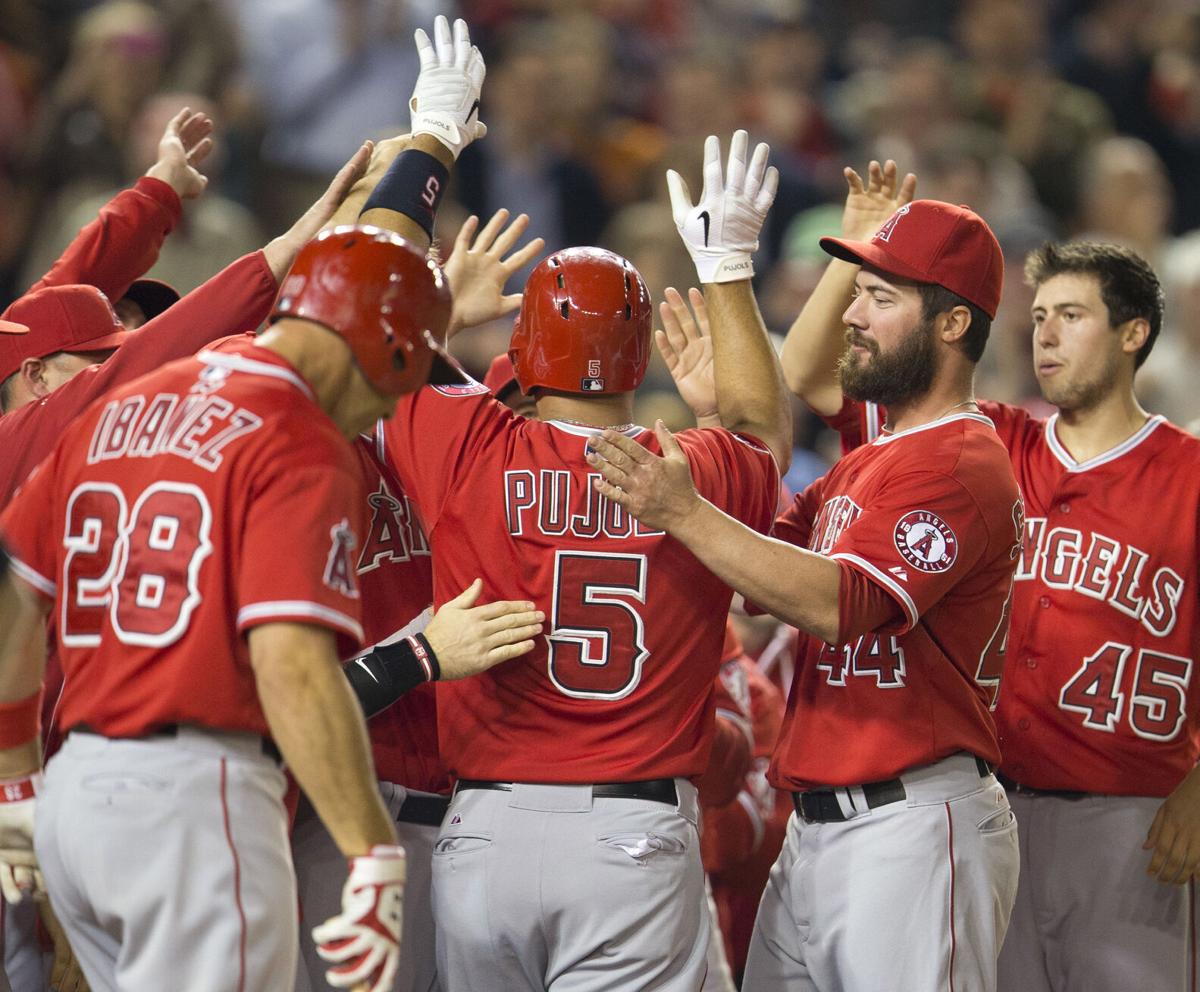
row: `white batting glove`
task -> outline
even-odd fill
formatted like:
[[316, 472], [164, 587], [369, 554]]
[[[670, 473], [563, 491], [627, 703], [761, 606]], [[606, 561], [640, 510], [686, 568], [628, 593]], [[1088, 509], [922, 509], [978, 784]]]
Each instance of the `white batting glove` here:
[[779, 175], [775, 167], [767, 167], [769, 147], [761, 142], [747, 165], [748, 137], [746, 130], [737, 130], [733, 136], [725, 176], [722, 180], [719, 139], [712, 135], [706, 139], [703, 172], [704, 185], [700, 203], [693, 205], [687, 184], [677, 172], [668, 169], [667, 178], [674, 220], [683, 241], [693, 260], [701, 283], [719, 283], [748, 279], [754, 274], [752, 255], [758, 248], [758, 235], [778, 189]]
[[44, 895], [45, 889], [41, 873], [37, 866], [33, 845], [35, 794], [41, 787], [42, 776], [39, 772], [24, 778], [0, 781], [0, 887], [6, 900], [12, 903]]
[[398, 966], [404, 885], [406, 877], [405, 851], [396, 845], [376, 845], [368, 855], [350, 859], [350, 872], [342, 893], [342, 912], [314, 929], [312, 933], [320, 958], [334, 965], [326, 971], [326, 979], [333, 988], [365, 987], [371, 992], [383, 992], [392, 988]]
[[410, 103], [412, 135], [431, 134], [440, 141], [457, 157], [467, 145], [485, 135], [488, 130], [478, 117], [480, 95], [486, 67], [478, 48], [471, 44], [466, 22], [460, 18], [454, 22], [453, 39], [447, 17], [440, 15], [435, 19], [433, 44], [423, 29], [417, 29], [414, 36], [420, 58], [421, 68]]

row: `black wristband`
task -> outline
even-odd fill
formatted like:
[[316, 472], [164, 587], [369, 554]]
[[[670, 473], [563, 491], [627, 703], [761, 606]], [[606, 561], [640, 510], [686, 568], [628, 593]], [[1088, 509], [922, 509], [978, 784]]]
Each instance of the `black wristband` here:
[[440, 676], [440, 669], [435, 655], [423, 635], [419, 634], [379, 648], [345, 665], [343, 670], [365, 714], [369, 718], [388, 708], [402, 696], [417, 686]]
[[0, 579], [1, 581], [8, 572], [9, 564], [9, 556], [6, 549], [3, 544], [0, 544]]
[[434, 221], [450, 172], [435, 156], [415, 149], [407, 149], [398, 155], [369, 197], [360, 214], [375, 209], [385, 209], [400, 213], [410, 218], [432, 237]]

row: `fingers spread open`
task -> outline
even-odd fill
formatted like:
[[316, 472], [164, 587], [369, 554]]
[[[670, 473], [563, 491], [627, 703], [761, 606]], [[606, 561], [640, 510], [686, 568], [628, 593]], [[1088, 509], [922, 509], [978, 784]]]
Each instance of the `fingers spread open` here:
[[491, 253], [497, 256], [503, 256], [513, 247], [529, 226], [529, 218], [527, 214], [521, 213], [512, 222], [498, 234], [491, 248]]

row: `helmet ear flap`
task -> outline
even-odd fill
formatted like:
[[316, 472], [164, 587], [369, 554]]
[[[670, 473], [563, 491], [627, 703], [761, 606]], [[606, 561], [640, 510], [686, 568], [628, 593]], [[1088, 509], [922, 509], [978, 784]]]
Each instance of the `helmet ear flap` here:
[[553, 254], [537, 266], [527, 282], [509, 349], [520, 388], [527, 394], [537, 387], [578, 394], [617, 393], [635, 390], [644, 377], [649, 360], [649, 345], [652, 316], [645, 282], [630, 262], [602, 248], [572, 248]]
[[441, 269], [420, 249], [395, 234], [369, 226], [343, 226], [321, 233], [301, 249], [285, 282], [271, 320], [287, 317], [303, 318], [327, 327], [346, 340], [361, 371], [375, 389], [387, 395], [399, 395], [416, 390], [428, 381], [435, 358], [446, 360], [438, 363], [439, 377], [446, 382], [467, 383], [467, 377], [442, 371], [455, 366], [438, 343], [444, 336], [450, 313], [450, 290]]

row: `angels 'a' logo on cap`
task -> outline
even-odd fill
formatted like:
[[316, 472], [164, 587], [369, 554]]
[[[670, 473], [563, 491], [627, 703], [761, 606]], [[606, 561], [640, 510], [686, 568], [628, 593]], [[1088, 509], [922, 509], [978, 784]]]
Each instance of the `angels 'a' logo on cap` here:
[[895, 546], [905, 561], [919, 570], [929, 573], [943, 572], [953, 566], [958, 554], [958, 541], [952, 529], [937, 515], [925, 510], [916, 510], [903, 515], [896, 525], [894, 532]]
[[909, 212], [910, 208], [910, 204], [905, 204], [898, 209], [883, 225], [873, 238], [874, 241], [888, 242], [899, 220]]

